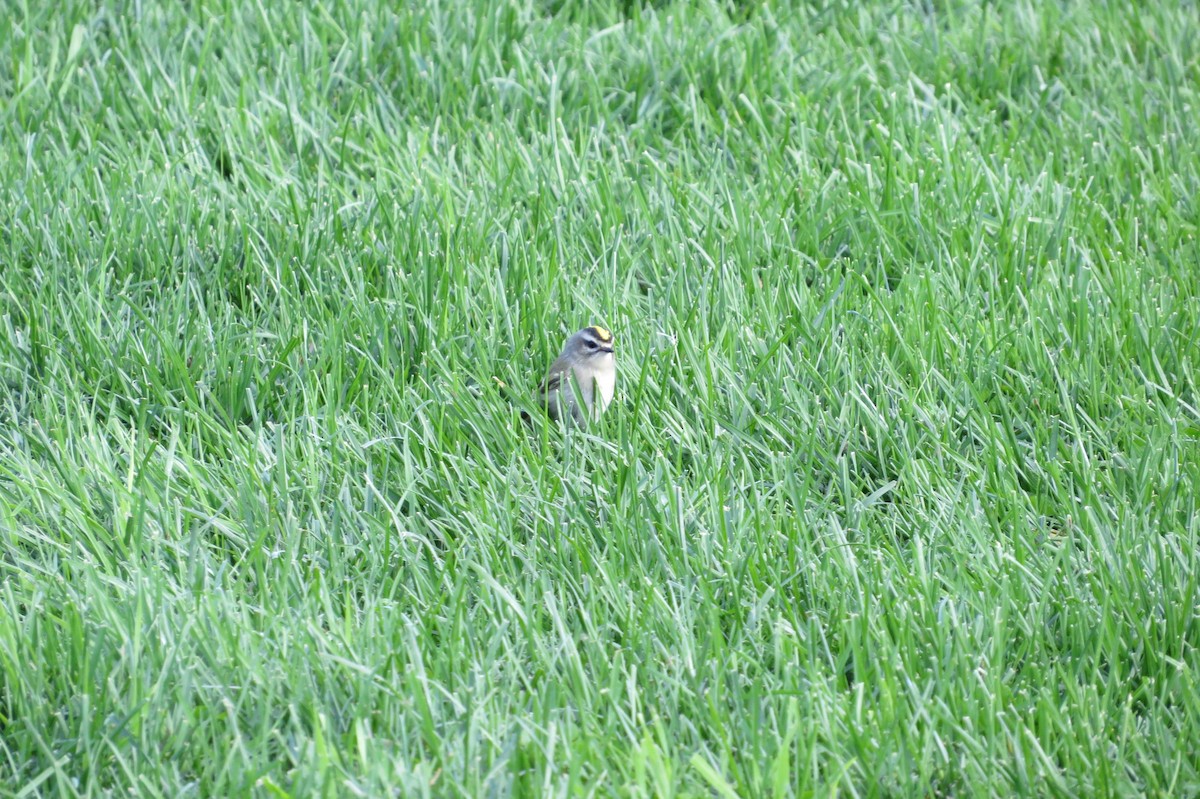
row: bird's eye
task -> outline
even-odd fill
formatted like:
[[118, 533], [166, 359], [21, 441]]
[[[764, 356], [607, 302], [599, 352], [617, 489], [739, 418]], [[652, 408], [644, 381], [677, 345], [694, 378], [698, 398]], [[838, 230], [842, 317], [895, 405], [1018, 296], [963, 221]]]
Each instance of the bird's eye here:
[[585, 340], [585, 346], [589, 349], [593, 350], [597, 348], [598, 345], [594, 341], [590, 340]]

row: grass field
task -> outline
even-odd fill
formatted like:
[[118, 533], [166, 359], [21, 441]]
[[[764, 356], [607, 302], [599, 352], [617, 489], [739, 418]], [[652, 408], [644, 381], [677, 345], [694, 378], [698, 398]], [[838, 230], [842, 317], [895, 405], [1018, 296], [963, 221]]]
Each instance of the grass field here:
[[[434, 0], [423, 4], [264, 0], [12, 0], [0, 34], [0, 797], [407, 796], [1195, 796], [1200, 793], [1200, 144], [1200, 15], [1196, 3], [972, 2], [966, 0], [643, 3], [633, 0]], [[620, 374], [615, 407], [588, 431], [526, 430], [519, 415], [567, 334], [590, 322], [615, 330]]]

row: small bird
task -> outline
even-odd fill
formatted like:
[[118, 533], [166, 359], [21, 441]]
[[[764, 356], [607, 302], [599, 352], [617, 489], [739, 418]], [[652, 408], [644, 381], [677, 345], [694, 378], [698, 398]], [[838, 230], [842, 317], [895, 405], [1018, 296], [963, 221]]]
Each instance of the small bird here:
[[541, 390], [542, 403], [553, 420], [560, 420], [569, 416], [574, 422], [582, 424], [598, 418], [610, 403], [614, 395], [616, 374], [612, 333], [601, 326], [589, 326], [580, 330], [568, 338], [560, 354], [549, 369]]

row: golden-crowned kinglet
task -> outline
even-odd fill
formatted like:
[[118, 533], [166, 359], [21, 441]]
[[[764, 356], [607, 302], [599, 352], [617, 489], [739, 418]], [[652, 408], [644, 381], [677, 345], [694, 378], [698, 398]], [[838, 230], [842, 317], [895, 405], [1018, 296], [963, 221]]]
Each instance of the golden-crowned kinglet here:
[[567, 339], [561, 353], [551, 366], [541, 390], [541, 399], [551, 418], [557, 420], [569, 417], [578, 424], [598, 418], [614, 397], [616, 374], [612, 334], [601, 326], [590, 326], [580, 330]]

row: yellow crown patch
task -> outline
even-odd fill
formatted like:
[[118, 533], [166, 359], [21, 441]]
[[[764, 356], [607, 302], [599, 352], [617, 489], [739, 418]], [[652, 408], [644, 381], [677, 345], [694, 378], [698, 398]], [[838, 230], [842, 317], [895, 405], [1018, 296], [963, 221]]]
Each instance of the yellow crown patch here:
[[601, 341], [608, 342], [612, 340], [612, 334], [605, 328], [598, 326], [592, 326], [591, 329]]

